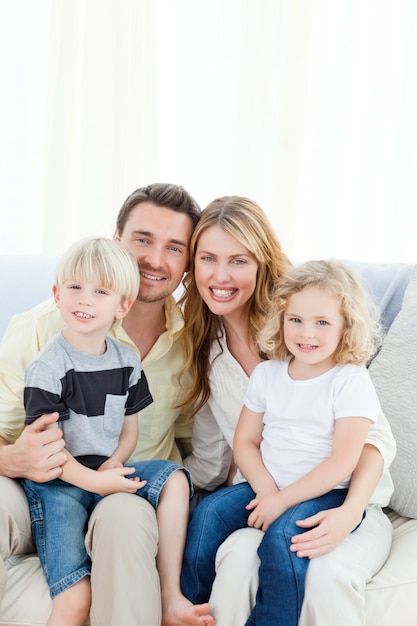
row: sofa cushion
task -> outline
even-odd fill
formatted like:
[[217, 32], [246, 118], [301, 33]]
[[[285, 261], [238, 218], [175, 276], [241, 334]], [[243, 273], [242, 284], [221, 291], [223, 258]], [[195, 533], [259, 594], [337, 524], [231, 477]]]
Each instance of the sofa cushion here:
[[417, 317], [417, 269], [414, 270], [403, 299], [401, 310], [394, 320], [385, 338], [382, 348], [371, 364], [369, 370], [385, 414], [390, 423], [397, 445], [397, 454], [390, 469], [394, 484], [394, 491], [390, 504], [391, 508], [401, 515], [417, 519], [417, 336], [415, 328]]

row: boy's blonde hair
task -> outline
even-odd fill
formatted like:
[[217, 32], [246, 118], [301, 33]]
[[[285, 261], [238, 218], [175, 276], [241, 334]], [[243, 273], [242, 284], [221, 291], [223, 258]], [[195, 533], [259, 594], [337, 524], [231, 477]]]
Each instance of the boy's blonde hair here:
[[136, 300], [139, 289], [139, 272], [137, 260], [127, 245], [122, 242], [102, 237], [88, 237], [76, 242], [63, 254], [55, 270], [55, 284], [59, 289], [65, 281], [86, 282], [97, 284], [121, 296], [122, 303], [128, 300]]
[[260, 349], [269, 358], [284, 359], [291, 354], [285, 344], [283, 330], [284, 316], [290, 296], [310, 287], [318, 287], [337, 299], [340, 306], [340, 313], [346, 322], [341, 340], [335, 354], [336, 363], [366, 364], [375, 353], [382, 341], [382, 332], [377, 307], [365, 290], [356, 274], [346, 265], [337, 261], [315, 260], [292, 268], [281, 277], [277, 283], [275, 293], [265, 325], [258, 335], [258, 344]]

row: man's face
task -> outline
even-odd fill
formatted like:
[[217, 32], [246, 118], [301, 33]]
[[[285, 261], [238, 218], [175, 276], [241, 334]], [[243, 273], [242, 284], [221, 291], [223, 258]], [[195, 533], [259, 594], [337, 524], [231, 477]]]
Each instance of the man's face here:
[[175, 291], [188, 267], [189, 259], [189, 252], [188, 247], [193, 228], [191, 218], [187, 215], [164, 207], [160, 207], [146, 201], [137, 205], [132, 209], [121, 233], [115, 234], [128, 244], [138, 260], [140, 273], [140, 285], [138, 297], [139, 301], [148, 303], [163, 300]]

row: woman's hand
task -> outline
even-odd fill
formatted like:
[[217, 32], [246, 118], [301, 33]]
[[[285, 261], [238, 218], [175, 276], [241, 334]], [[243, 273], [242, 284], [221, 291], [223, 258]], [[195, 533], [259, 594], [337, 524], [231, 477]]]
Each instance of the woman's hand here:
[[292, 537], [292, 545], [290, 550], [296, 553], [298, 557], [306, 557], [311, 559], [325, 554], [335, 549], [356, 527], [362, 521], [362, 515], [358, 516], [358, 511], [351, 509], [345, 504], [339, 507], [327, 510], [321, 511], [314, 515], [305, 519], [296, 522], [301, 528], [312, 529]]

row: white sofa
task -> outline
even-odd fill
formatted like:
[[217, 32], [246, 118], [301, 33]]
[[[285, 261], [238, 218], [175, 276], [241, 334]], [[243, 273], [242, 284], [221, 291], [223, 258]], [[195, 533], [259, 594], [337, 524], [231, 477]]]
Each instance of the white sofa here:
[[[413, 266], [365, 264], [354, 264], [380, 305], [388, 331], [382, 349], [372, 363], [370, 369], [383, 406], [397, 440], [398, 452], [392, 468], [395, 490], [388, 513], [393, 526], [393, 543], [391, 553], [385, 565], [368, 585], [366, 590], [367, 610], [366, 626], [417, 626], [417, 336], [416, 332], [417, 310], [417, 271]], [[4, 597], [0, 599], [0, 626], [37, 626], [45, 624], [49, 608], [49, 596], [37, 556], [33, 554], [12, 559], [7, 562], [7, 582]], [[23, 257], [0, 257], [0, 272], [3, 297], [0, 319], [0, 338], [11, 314], [25, 310], [50, 296], [56, 258], [43, 256]]]

